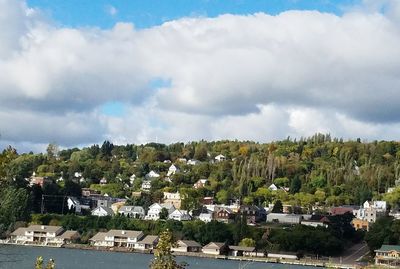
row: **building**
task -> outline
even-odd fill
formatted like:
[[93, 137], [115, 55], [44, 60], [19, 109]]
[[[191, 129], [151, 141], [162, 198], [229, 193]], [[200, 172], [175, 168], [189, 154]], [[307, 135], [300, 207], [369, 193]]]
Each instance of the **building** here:
[[272, 184], [267, 188], [272, 191], [277, 191], [278, 189], [278, 187], [274, 184]]
[[378, 265], [391, 267], [395, 268], [399, 268], [400, 266], [400, 245], [382, 245], [382, 246], [379, 250], [375, 250], [376, 255], [375, 256], [375, 264]]
[[239, 256], [256, 257], [260, 257], [264, 256], [263, 253], [257, 253], [255, 247], [234, 246], [232, 246], [231, 244], [229, 247], [229, 255], [232, 256]]
[[150, 191], [151, 187], [151, 182], [150, 180], [146, 180], [144, 181], [143, 181], [141, 186], [141, 190], [146, 191]]
[[145, 211], [143, 207], [139, 206], [123, 206], [119, 208], [118, 213], [124, 216], [132, 218], [140, 219], [144, 219], [145, 215]]
[[81, 193], [82, 191], [82, 196], [87, 197], [96, 197], [101, 196], [101, 192], [99, 191], [88, 188], [82, 188]]
[[355, 218], [354, 218], [351, 223], [355, 230], [362, 230], [369, 231], [370, 225], [368, 221], [367, 220], [363, 220]]
[[200, 218], [198, 219], [206, 223], [211, 222], [213, 219], [213, 213], [201, 213], [198, 218]]
[[168, 219], [172, 219], [178, 221], [187, 221], [191, 220], [191, 217], [186, 210], [182, 210], [176, 209], [170, 214], [169, 213]]
[[114, 216], [114, 212], [111, 208], [102, 206], [98, 206], [98, 207], [94, 209], [91, 211], [91, 215], [101, 217], [110, 216]]
[[204, 197], [201, 201], [202, 204], [205, 205], [213, 205], [214, 203], [214, 198], [212, 197]]
[[194, 241], [190, 240], [178, 240], [175, 247], [171, 248], [172, 251], [177, 252], [200, 252], [202, 248], [200, 244]]
[[204, 188], [208, 182], [208, 179], [200, 179], [192, 186], [196, 189]]
[[201, 162], [199, 160], [191, 159], [192, 160], [188, 160], [187, 163], [189, 165], [197, 165]]
[[173, 164], [169, 167], [167, 174], [168, 178], [169, 177], [180, 171], [178, 167]]
[[245, 216], [248, 224], [254, 224], [261, 221], [265, 221], [266, 217], [266, 214], [265, 210], [254, 205], [241, 205], [239, 209], [239, 213], [243, 216]]
[[157, 245], [159, 238], [158, 236], [148, 235], [141, 240], [136, 243], [135, 244], [135, 249], [144, 251], [149, 250], [153, 250]]
[[131, 185], [133, 185], [133, 184], [136, 179], [136, 175], [134, 174], [131, 175], [129, 180]]
[[202, 252], [205, 254], [212, 255], [222, 255], [226, 254], [227, 247], [225, 243], [215, 242], [211, 242], [202, 248]]
[[163, 204], [155, 203], [150, 206], [146, 216], [145, 217], [146, 220], [159, 220], [161, 211], [164, 207], [167, 211], [169, 216], [174, 210], [175, 212], [175, 208], [173, 205], [169, 204]]
[[179, 193], [180, 192], [172, 193], [168, 192], [164, 192], [163, 194], [164, 196], [164, 200], [162, 201], [166, 204], [170, 204], [174, 206], [175, 208], [180, 209], [182, 201], [181, 197]]
[[380, 216], [383, 215], [383, 212], [378, 210], [368, 203], [368, 201], [364, 203], [363, 207], [360, 208], [356, 210], [353, 210], [353, 214], [355, 218], [362, 220], [365, 220], [371, 223], [375, 223], [376, 219]]
[[140, 241], [144, 236], [143, 232], [139, 231], [121, 230], [111, 230], [105, 233], [101, 232], [97, 234], [89, 240], [93, 246], [106, 247], [115, 247], [130, 248], [134, 248], [136, 243]]
[[81, 214], [82, 212], [82, 210], [90, 210], [90, 205], [86, 204], [82, 204], [77, 198], [69, 196], [67, 199], [67, 206], [70, 211], [73, 210], [76, 212], [74, 213]]
[[276, 213], [271, 213], [267, 215], [267, 222], [279, 223], [284, 224], [300, 224], [302, 219], [302, 215], [294, 214]]
[[33, 176], [29, 178], [29, 185], [31, 186], [38, 185], [43, 188], [44, 185], [50, 183], [52, 183], [52, 180], [48, 179], [50, 178], [44, 177], [39, 177]]
[[342, 206], [338, 207], [334, 207], [330, 208], [330, 215], [334, 216], [337, 215], [343, 215], [347, 213], [352, 214], [353, 214], [353, 210], [355, 210], [359, 209], [359, 206]]
[[152, 170], [153, 171], [150, 171], [147, 175], [146, 173], [145, 178], [149, 180], [159, 178], [160, 176], [161, 175], [156, 172]]
[[310, 218], [308, 218], [306, 219], [303, 214], [303, 220], [301, 220], [301, 224], [306, 226], [317, 227], [323, 227], [327, 228], [330, 221], [326, 216], [318, 215], [311, 215]]
[[226, 161], [224, 160], [226, 160], [226, 157], [224, 155], [220, 154], [218, 155], [214, 158], [216, 162]]
[[99, 183], [101, 184], [99, 185], [106, 185], [107, 183], [107, 179], [106, 178], [102, 178]]
[[28, 226], [30, 227], [19, 228], [14, 231], [10, 236], [10, 243], [28, 245], [33, 245], [56, 246], [61, 246], [72, 242], [79, 239], [79, 234], [75, 231], [64, 231], [61, 226], [34, 225]]
[[214, 219], [220, 222], [226, 223], [230, 223], [234, 221], [234, 217], [235, 215], [231, 209], [227, 208], [222, 208], [214, 212]]

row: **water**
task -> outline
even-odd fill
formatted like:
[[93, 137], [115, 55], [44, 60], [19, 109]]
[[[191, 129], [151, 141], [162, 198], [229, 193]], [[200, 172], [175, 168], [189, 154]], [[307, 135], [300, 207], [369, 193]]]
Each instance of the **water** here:
[[[33, 247], [22, 246], [0, 245], [0, 269], [33, 269], [36, 258], [42, 255], [45, 261], [51, 258], [55, 259], [57, 269], [89, 269], [93, 268], [98, 269], [147, 269], [153, 256], [144, 254], [105, 252], [86, 250], [55, 248]], [[186, 261], [189, 265], [188, 269], [233, 269], [240, 268], [240, 262], [223, 260], [199, 258], [187, 257], [178, 257], [177, 261]], [[243, 268], [250, 269], [304, 269], [313, 268], [302, 266], [260, 263], [251, 263]], [[242, 268], [245, 263], [242, 261]]]

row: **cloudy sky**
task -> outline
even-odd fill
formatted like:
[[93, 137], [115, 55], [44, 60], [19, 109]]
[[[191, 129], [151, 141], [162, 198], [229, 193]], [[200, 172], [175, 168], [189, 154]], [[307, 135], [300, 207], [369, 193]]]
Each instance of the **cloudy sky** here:
[[322, 132], [345, 138], [380, 139], [397, 140], [400, 136], [400, 0], [322, 0], [318, 1], [294, 0], [201, 0], [195, 1], [173, 0], [130, 1], [126, 0], [0, 0], [0, 149], [10, 144], [22, 151], [41, 151], [51, 142], [63, 147], [80, 146], [101, 142], [107, 139], [120, 144], [156, 141], [166, 143], [181, 141], [229, 139], [268, 141], [292, 137], [309, 136], [316, 132]]

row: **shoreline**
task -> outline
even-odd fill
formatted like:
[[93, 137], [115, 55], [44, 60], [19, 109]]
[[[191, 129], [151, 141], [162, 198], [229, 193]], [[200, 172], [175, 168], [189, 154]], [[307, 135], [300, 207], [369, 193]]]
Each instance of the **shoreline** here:
[[[184, 257], [192, 257], [206, 259], [210, 259], [227, 260], [238, 261], [257, 262], [261, 263], [282, 264], [291, 265], [310, 266], [322, 268], [328, 268], [347, 269], [354, 269], [361, 268], [360, 266], [352, 264], [339, 264], [331, 263], [327, 261], [307, 260], [293, 260], [276, 258], [260, 257], [231, 256], [221, 255], [211, 255], [202, 253], [190, 252], [175, 252], [171, 253], [175, 256]], [[140, 254], [145, 254], [149, 255], [153, 254], [153, 251], [143, 251], [131, 249], [121, 248], [97, 247], [92, 246], [83, 244], [71, 244], [60, 246], [41, 245], [33, 244], [20, 244], [0, 242], [0, 245], [9, 245], [20, 246], [33, 247], [56, 248], [83, 250], [106, 252], [131, 253]]]

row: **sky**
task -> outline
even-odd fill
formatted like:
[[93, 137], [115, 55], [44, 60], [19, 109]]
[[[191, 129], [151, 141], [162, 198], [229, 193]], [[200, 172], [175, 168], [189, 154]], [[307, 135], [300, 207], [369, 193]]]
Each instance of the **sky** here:
[[250, 140], [266, 142], [292, 137], [297, 138], [320, 132], [347, 139], [382, 140], [398, 140], [400, 133], [400, 2], [396, 0], [200, 0], [196, 1], [178, 0], [0, 0], [0, 149], [10, 145], [22, 152], [30, 151], [39, 152], [44, 150], [49, 143], [56, 143], [62, 148], [88, 145], [108, 140], [117, 144], [157, 142], [164, 143], [227, 139]]

